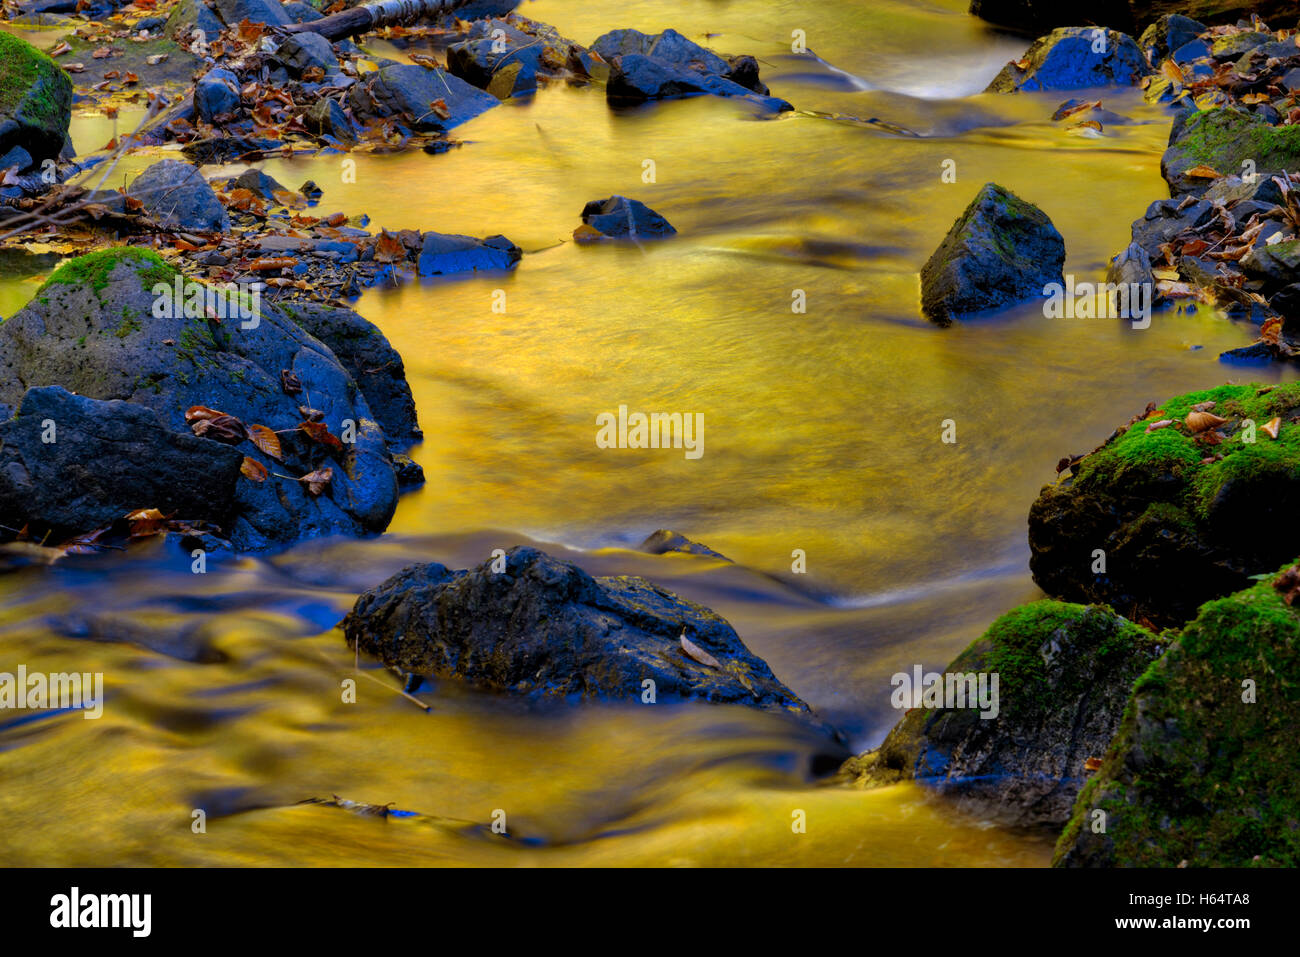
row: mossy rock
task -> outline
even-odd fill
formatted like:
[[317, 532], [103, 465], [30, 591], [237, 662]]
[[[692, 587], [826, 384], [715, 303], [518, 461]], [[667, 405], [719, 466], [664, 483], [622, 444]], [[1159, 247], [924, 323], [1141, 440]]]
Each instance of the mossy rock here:
[[1187, 172], [1197, 166], [1207, 166], [1223, 175], [1242, 174], [1245, 161], [1252, 161], [1257, 175], [1268, 176], [1300, 167], [1300, 126], [1273, 126], [1260, 116], [1227, 106], [1196, 111], [1175, 127], [1170, 145], [1163, 155], [1161, 169], [1173, 197], [1189, 193], [1201, 195], [1214, 180], [1186, 176]]
[[921, 270], [922, 311], [934, 322], [945, 325], [958, 317], [994, 310], [1043, 296], [1044, 285], [1063, 282], [1062, 269], [1065, 257], [1064, 241], [1044, 212], [995, 183], [984, 184]]
[[1033, 602], [1001, 617], [948, 666], [944, 674], [998, 674], [998, 707], [996, 717], [986, 718], [975, 708], [911, 708], [878, 749], [849, 760], [840, 771], [843, 779], [863, 787], [913, 778], [955, 799], [962, 808], [1013, 824], [1065, 823], [1084, 779], [1087, 760], [1102, 755], [1116, 731], [1133, 682], [1164, 649], [1162, 639], [1104, 607], [1048, 601]]
[[1008, 63], [990, 83], [985, 92], [1004, 93], [1024, 91], [1068, 90], [1113, 86], [1132, 86], [1152, 72], [1145, 56], [1132, 36], [1111, 29], [1070, 26], [1056, 29], [1035, 41], [1020, 60]]
[[[1136, 619], [1146, 618], [1159, 625], [1176, 625], [1191, 619], [1202, 602], [1245, 588], [1251, 575], [1266, 572], [1289, 558], [1300, 538], [1300, 513], [1293, 500], [1300, 492], [1300, 422], [1300, 382], [1280, 386], [1228, 385], [1171, 398], [1153, 414], [1120, 429], [1097, 451], [1082, 460], [1072, 476], [1044, 488], [1029, 512], [1030, 567], [1036, 582], [1049, 594], [1065, 600], [1107, 603]], [[1228, 420], [1217, 432], [1222, 440], [1213, 445], [1183, 423], [1193, 405], [1212, 401], [1212, 413]], [[1262, 428], [1276, 417], [1281, 420], [1278, 438], [1274, 441]], [[1148, 425], [1169, 418], [1173, 424], [1148, 433]]]
[[1070, 820], [1059, 839], [1053, 863], [1058, 866], [1177, 867], [1183, 862], [1192, 867], [1300, 866], [1300, 753], [1295, 736], [1300, 724], [1300, 610], [1288, 606], [1269, 578], [1246, 590], [1205, 604], [1196, 618], [1136, 683], [1117, 735], [1097, 774], [1080, 793]]
[[24, 40], [8, 33], [0, 32], [0, 156], [16, 146], [22, 147], [37, 163], [58, 157], [66, 139], [71, 116], [72, 85], [68, 76], [53, 59]]

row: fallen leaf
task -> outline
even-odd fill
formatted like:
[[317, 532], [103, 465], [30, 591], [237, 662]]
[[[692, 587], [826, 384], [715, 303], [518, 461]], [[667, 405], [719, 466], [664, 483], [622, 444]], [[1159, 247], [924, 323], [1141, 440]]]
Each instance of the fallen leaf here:
[[240, 471], [243, 476], [251, 480], [259, 483], [265, 481], [269, 474], [269, 470], [265, 466], [253, 459], [246, 456], [243, 460]]
[[322, 423], [303, 420], [296, 427], [303, 432], [313, 441], [335, 452], [343, 452], [343, 444], [339, 438], [331, 433], [326, 425]]
[[289, 370], [282, 370], [281, 375], [281, 384], [284, 392], [289, 395], [297, 395], [303, 391], [303, 387], [300, 378], [293, 372]]
[[405, 245], [397, 236], [390, 233], [386, 230], [382, 230], [375, 243], [374, 261], [384, 263], [392, 263], [406, 260], [407, 252]]
[[333, 468], [326, 468], [306, 474], [298, 480], [305, 484], [309, 493], [314, 496], [319, 496], [332, 482]]
[[1207, 165], [1197, 165], [1185, 171], [1183, 175], [1187, 177], [1195, 178], [1214, 179], [1221, 178], [1222, 174]]
[[1101, 758], [1091, 757], [1086, 759], [1085, 764], [1085, 770], [1090, 772], [1099, 770], [1102, 766], [1102, 762]]
[[282, 460], [282, 448], [278, 434], [267, 426], [256, 424], [252, 424], [247, 427], [250, 441], [268, 456], [277, 460]]
[[1280, 416], [1274, 418], [1260, 428], [1267, 433], [1272, 440], [1277, 440], [1279, 435], [1281, 424]]
[[718, 669], [722, 667], [719, 661], [705, 650], [689, 640], [684, 629], [680, 636], [681, 648], [689, 657], [706, 666]]

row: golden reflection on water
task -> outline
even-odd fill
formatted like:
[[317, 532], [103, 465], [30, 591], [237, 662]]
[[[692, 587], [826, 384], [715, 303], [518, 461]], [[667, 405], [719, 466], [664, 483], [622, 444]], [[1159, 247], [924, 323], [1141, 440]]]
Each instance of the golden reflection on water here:
[[[1036, 306], [938, 331], [918, 316], [917, 270], [980, 184], [994, 179], [1044, 208], [1067, 240], [1067, 271], [1095, 280], [1148, 203], [1164, 194], [1157, 167], [1169, 120], [1131, 91], [1105, 91], [1106, 105], [1135, 119], [1094, 141], [1075, 138], [1048, 119], [1062, 96], [940, 98], [978, 91], [1008, 54], [1008, 42], [961, 13], [964, 4], [684, 4], [669, 17], [658, 2], [567, 4], [543, 0], [523, 10], [582, 42], [620, 25], [722, 33], [713, 46], [759, 54], [773, 92], [817, 113], [759, 120], [737, 104], [702, 98], [613, 113], [598, 90], [559, 88], [497, 108], [456, 131], [465, 145], [445, 155], [357, 155], [356, 183], [344, 183], [338, 154], [268, 162], [265, 169], [291, 188], [313, 178], [326, 190], [320, 209], [370, 215], [372, 226], [507, 235], [528, 251], [517, 272], [369, 291], [358, 304], [403, 354], [427, 441], [414, 452], [430, 483], [402, 500], [391, 534], [378, 541], [309, 545], [280, 557], [222, 562], [200, 579], [168, 550], [0, 578], [0, 670], [104, 671], [110, 695], [103, 720], [61, 715], [0, 726], [2, 864], [597, 864], [1046, 865], [1052, 836], [999, 829], [956, 814], [911, 785], [864, 793], [813, 784], [806, 772], [824, 743], [774, 716], [712, 707], [538, 709], [445, 686], [426, 694], [428, 715], [395, 693], [396, 678], [367, 664], [357, 704], [343, 704], [340, 685], [354, 665], [333, 625], [360, 592], [415, 559], [474, 565], [496, 548], [534, 539], [596, 573], [640, 573], [722, 613], [776, 674], [863, 748], [878, 742], [893, 721], [887, 676], [917, 663], [940, 668], [1005, 609], [1037, 596], [1025, 568], [1025, 513], [1060, 455], [1089, 450], [1149, 400], [1235, 378], [1276, 379], [1291, 372], [1230, 370], [1216, 356], [1253, 335], [1210, 311], [1159, 314], [1146, 332], [1109, 320], [1046, 320]], [[597, 449], [594, 417], [623, 403], [637, 410], [705, 413], [705, 456]], [[680, 231], [670, 243], [579, 248], [567, 240], [586, 201], [614, 193], [634, 195], [666, 215]], [[673, 527], [734, 558], [740, 566], [626, 551], [657, 527]], [[864, 81], [853, 89], [787, 54], [796, 27], [820, 57]], [[418, 813], [385, 821], [297, 801], [334, 796]], [[4, 314], [29, 298], [36, 280], [0, 281]], [[107, 140], [102, 120], [78, 117], [77, 142]], [[845, 117], [881, 118], [924, 135], [902, 138]], [[939, 444], [942, 419], [958, 421], [958, 445]], [[807, 552], [809, 575], [791, 575], [792, 550]], [[506, 811], [508, 839], [488, 830], [495, 809]], [[957, 162], [958, 184], [940, 182], [942, 160]], [[207, 809], [207, 833], [192, 833], [191, 812]], [[794, 810], [807, 812], [807, 834], [791, 832]], [[790, 311], [794, 289], [807, 294], [807, 313]], [[656, 182], [642, 182], [643, 160], [655, 159]], [[506, 292], [506, 313], [491, 310], [497, 289]]]

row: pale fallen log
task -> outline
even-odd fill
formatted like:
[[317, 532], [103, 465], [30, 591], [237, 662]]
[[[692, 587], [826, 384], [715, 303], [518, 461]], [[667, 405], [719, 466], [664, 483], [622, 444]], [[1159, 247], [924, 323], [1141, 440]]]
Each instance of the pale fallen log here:
[[315, 32], [333, 42], [383, 27], [410, 23], [447, 14], [467, 5], [472, 0], [377, 0], [314, 21], [280, 27], [280, 31], [288, 33]]

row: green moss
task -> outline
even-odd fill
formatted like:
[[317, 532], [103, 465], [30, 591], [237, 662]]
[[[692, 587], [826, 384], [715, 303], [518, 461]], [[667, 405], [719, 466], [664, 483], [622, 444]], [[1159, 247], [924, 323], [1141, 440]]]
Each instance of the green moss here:
[[[1194, 866], [1300, 865], [1300, 754], [1294, 732], [1300, 725], [1300, 612], [1286, 604], [1270, 579], [1231, 596], [1206, 603], [1169, 650], [1137, 679], [1118, 734], [1095, 778], [1083, 789], [1057, 846], [1056, 863], [1098, 863], [1122, 866], [1174, 866], [1185, 860]], [[1107, 833], [1094, 835], [1087, 826], [1095, 809], [1106, 811]], [[1254, 683], [1255, 702], [1244, 701], [1246, 680]]]
[[142, 288], [151, 289], [156, 283], [171, 283], [176, 273], [156, 252], [138, 247], [124, 246], [101, 250], [68, 260], [61, 264], [39, 289], [37, 295], [59, 285], [88, 285], [99, 297], [107, 286], [116, 267], [120, 264], [125, 264], [135, 269]]
[[1260, 117], [1227, 107], [1218, 107], [1196, 112], [1187, 120], [1183, 132], [1174, 147], [1198, 163], [1208, 165], [1224, 175], [1239, 171], [1242, 162], [1250, 158], [1260, 170], [1276, 170], [1293, 168], [1300, 163], [1300, 126], [1273, 126]]
[[[0, 63], [4, 64], [0, 72], [0, 112], [11, 114], [25, 104], [25, 115], [41, 124], [65, 122], [61, 117], [68, 112], [71, 96], [71, 81], [54, 60], [24, 40], [7, 32], [0, 31]], [[57, 94], [65, 89], [67, 94], [61, 97]]]

